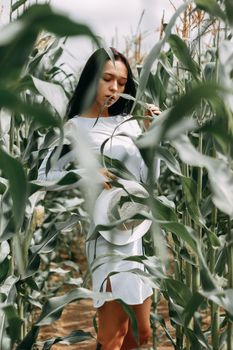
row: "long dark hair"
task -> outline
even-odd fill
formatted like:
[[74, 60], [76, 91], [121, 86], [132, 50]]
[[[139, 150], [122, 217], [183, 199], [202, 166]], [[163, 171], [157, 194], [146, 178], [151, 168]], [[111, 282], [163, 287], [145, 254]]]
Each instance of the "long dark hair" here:
[[[67, 115], [68, 119], [69, 119], [77, 115], [79, 115], [90, 107], [94, 101], [96, 96], [97, 87], [103, 70], [104, 65], [106, 61], [112, 58], [109, 56], [113, 56], [115, 60], [119, 60], [124, 63], [128, 71], [128, 77], [124, 92], [125, 93], [135, 97], [136, 93], [136, 89], [135, 84], [133, 78], [133, 74], [128, 61], [125, 56], [114, 48], [110, 47], [110, 54], [103, 48], [98, 49], [91, 55], [83, 69], [80, 78], [73, 95], [69, 102], [67, 109]], [[113, 105], [109, 107], [109, 114], [112, 115], [127, 114], [130, 112], [133, 102], [134, 101], [120, 97]]]

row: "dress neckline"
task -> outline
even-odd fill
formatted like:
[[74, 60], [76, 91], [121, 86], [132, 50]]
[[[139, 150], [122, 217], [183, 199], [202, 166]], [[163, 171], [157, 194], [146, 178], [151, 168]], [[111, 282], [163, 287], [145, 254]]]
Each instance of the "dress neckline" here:
[[90, 117], [85, 117], [77, 115], [73, 117], [77, 118], [88, 119], [92, 120], [99, 119], [104, 119], [108, 120], [110, 118], [117, 118], [122, 117], [122, 115], [118, 115], [103, 117], [105, 116]]

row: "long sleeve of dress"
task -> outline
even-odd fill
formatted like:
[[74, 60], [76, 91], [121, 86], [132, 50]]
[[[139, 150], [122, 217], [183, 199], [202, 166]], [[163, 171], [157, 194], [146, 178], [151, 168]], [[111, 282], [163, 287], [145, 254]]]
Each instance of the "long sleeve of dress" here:
[[52, 165], [47, 172], [48, 163], [56, 149], [56, 147], [51, 148], [42, 162], [38, 171], [38, 180], [45, 181], [58, 181], [62, 178], [68, 173], [70, 169], [75, 169], [71, 171], [76, 171], [74, 166], [75, 160], [75, 156], [70, 140], [70, 132], [72, 125], [69, 120], [64, 126], [64, 133], [65, 137], [61, 152], [58, 159], [55, 164]]
[[[134, 142], [142, 133], [142, 131], [137, 121], [130, 118], [132, 116], [113, 116], [115, 117], [101, 118], [97, 119], [93, 118], [75, 117], [68, 122], [65, 127], [65, 134], [68, 140], [71, 134], [74, 135], [74, 131], [77, 127], [81, 135], [79, 136], [85, 137], [94, 155], [99, 155], [101, 145], [108, 139], [103, 150], [103, 154], [113, 159], [117, 159], [123, 162], [130, 172], [140, 181], [145, 182], [147, 181], [148, 169], [144, 161], [141, 156], [139, 151]], [[76, 166], [72, 167], [79, 176], [85, 175], [84, 169], [79, 169], [77, 163], [77, 158], [73, 150], [68, 145], [64, 145], [60, 156], [58, 160], [46, 174], [47, 163], [53, 151], [53, 149], [48, 152], [40, 167], [38, 177], [39, 180], [54, 181], [58, 180], [65, 176], [70, 170], [70, 164], [76, 161]], [[155, 180], [158, 179], [160, 171], [160, 160], [156, 158], [154, 161], [154, 168]], [[103, 183], [104, 179], [101, 175], [99, 181]]]
[[[47, 170], [49, 161], [53, 154], [56, 150], [56, 147], [49, 149], [48, 153], [42, 162], [38, 171], [38, 180], [42, 181], [57, 182], [70, 172], [74, 173], [80, 177], [80, 179], [86, 179], [90, 177], [87, 173], [90, 169], [86, 169], [84, 165], [82, 166], [79, 164], [77, 151], [72, 143], [72, 139], [75, 135], [72, 129], [75, 129], [75, 125], [73, 123], [70, 119], [65, 125], [65, 144], [63, 144], [61, 152], [57, 161]], [[98, 172], [98, 164], [96, 164], [96, 167], [92, 167], [96, 174], [92, 173], [91, 178], [96, 184], [100, 184], [106, 181], [103, 175]], [[81, 152], [81, 150], [78, 151]], [[94, 163], [94, 157], [93, 160]]]
[[51, 156], [54, 149], [50, 149], [48, 153], [42, 162], [38, 172], [38, 180], [45, 181], [55, 181], [60, 179], [65, 176], [68, 172], [68, 170], [65, 170], [66, 167], [72, 159], [70, 154], [69, 153], [59, 158], [55, 165], [46, 173], [47, 164]]

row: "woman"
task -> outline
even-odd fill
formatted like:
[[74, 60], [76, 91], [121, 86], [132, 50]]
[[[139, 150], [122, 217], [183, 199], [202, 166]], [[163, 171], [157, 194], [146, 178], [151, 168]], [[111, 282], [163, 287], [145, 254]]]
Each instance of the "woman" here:
[[[95, 153], [100, 154], [101, 145], [107, 140], [103, 149], [104, 155], [122, 161], [127, 169], [134, 175], [138, 182], [146, 181], [147, 169], [132, 139], [141, 134], [142, 131], [136, 120], [132, 120], [129, 115], [132, 105], [132, 100], [123, 98], [120, 94], [124, 93], [135, 97], [136, 91], [131, 68], [126, 58], [114, 48], [110, 48], [109, 52], [103, 49], [99, 49], [90, 57], [85, 66], [80, 77], [79, 82], [68, 106], [67, 112], [69, 119], [67, 125], [72, 128], [77, 127], [82, 134], [86, 136], [92, 149]], [[149, 319], [151, 303], [152, 288], [144, 283], [137, 275], [126, 271], [136, 268], [143, 270], [142, 264], [128, 261], [120, 261], [120, 262], [104, 264], [93, 272], [93, 289], [97, 291], [101, 290], [112, 292], [114, 299], [119, 299], [131, 306], [137, 319], [139, 334], [139, 343], [134, 339], [128, 315], [118, 301], [114, 300], [103, 302], [99, 300], [94, 300], [94, 305], [97, 309], [98, 319], [97, 349], [106, 350], [127, 350], [135, 348], [142, 344], [146, 343], [150, 335], [150, 324]], [[110, 253], [132, 255], [143, 255], [142, 237], [124, 245], [115, 245], [108, 241], [101, 235], [97, 239], [88, 241], [87, 246], [87, 256], [90, 264], [101, 255]], [[111, 191], [111, 181], [117, 178], [105, 168], [99, 168], [106, 180], [103, 184], [105, 190]], [[153, 105], [149, 105], [149, 110], [147, 115], [160, 114], [159, 108]], [[40, 174], [44, 173], [46, 158], [42, 165]], [[60, 171], [64, 165], [62, 158], [58, 166]], [[108, 277], [108, 272], [117, 271], [115, 275]], [[148, 120], [145, 124], [145, 128], [149, 127]], [[55, 179], [51, 171], [49, 177]]]

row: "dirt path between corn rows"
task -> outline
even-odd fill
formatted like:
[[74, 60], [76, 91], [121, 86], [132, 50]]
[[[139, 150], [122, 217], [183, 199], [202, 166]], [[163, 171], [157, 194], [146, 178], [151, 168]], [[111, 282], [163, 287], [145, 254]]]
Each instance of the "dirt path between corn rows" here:
[[[41, 331], [39, 337], [40, 341], [51, 338], [55, 337], [68, 335], [72, 330], [83, 330], [86, 332], [91, 332], [94, 337], [96, 336], [92, 321], [95, 311], [92, 306], [92, 300], [81, 300], [81, 301], [72, 303], [67, 306], [64, 310], [61, 318], [49, 326], [45, 326], [41, 327]], [[52, 346], [52, 350], [95, 350], [95, 339], [90, 340], [81, 342], [76, 344], [70, 345], [66, 345], [56, 344]], [[157, 349], [160, 350], [169, 350], [173, 349], [169, 342], [164, 335], [164, 331], [160, 328], [158, 328], [156, 334], [161, 337]], [[167, 307], [164, 301], [159, 304], [158, 310], [158, 314], [168, 319], [167, 314]], [[152, 339], [149, 344], [142, 349], [149, 349], [152, 345]]]

